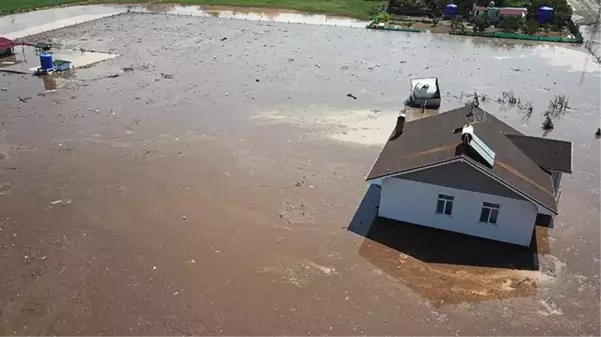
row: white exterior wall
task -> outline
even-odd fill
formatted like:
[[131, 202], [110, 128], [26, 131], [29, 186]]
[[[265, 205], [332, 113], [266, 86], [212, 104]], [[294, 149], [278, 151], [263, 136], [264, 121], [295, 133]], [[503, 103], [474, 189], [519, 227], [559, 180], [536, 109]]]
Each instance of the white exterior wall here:
[[[525, 246], [529, 246], [533, 232], [538, 207], [533, 202], [485, 194], [396, 178], [387, 178], [382, 181], [382, 185], [378, 215], [382, 217], [471, 235]], [[479, 222], [483, 202], [499, 204], [500, 208], [496, 225]], [[439, 193], [455, 197], [451, 216], [435, 213]]]

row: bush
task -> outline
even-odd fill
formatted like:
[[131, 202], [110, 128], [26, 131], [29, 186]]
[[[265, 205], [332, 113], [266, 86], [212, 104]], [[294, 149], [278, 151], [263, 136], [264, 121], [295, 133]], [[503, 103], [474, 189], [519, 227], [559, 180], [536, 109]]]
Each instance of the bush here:
[[484, 13], [482, 13], [475, 18], [474, 22], [474, 26], [473, 28], [475, 32], [485, 32], [487, 28], [489, 28], [491, 24], [488, 14]]
[[381, 13], [377, 15], [375, 19], [375, 23], [386, 23], [392, 19], [392, 15], [388, 13], [384, 12], [381, 12]]
[[526, 34], [532, 35], [536, 34], [539, 30], [539, 26], [537, 21], [533, 19], [527, 19], [524, 25], [523, 30]]
[[456, 17], [451, 20], [450, 32], [453, 33], [465, 33], [465, 27], [464, 20], [460, 17]]
[[441, 16], [444, 10], [446, 3], [445, 1], [441, 0], [428, 0], [427, 3], [428, 13], [428, 17], [433, 18], [437, 18]]
[[523, 20], [521, 17], [513, 16], [502, 16], [499, 21], [497, 28], [501, 29], [504, 32], [515, 32], [520, 29], [523, 25]]

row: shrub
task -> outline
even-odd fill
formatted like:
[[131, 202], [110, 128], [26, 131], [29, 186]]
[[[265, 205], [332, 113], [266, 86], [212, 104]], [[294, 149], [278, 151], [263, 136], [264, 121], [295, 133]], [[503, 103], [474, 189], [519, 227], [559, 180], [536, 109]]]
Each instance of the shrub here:
[[539, 25], [537, 21], [533, 19], [527, 19], [522, 29], [527, 34], [532, 35], [536, 34], [539, 30]]
[[482, 32], [486, 31], [486, 29], [490, 27], [491, 23], [488, 14], [484, 13], [482, 13], [475, 18], [474, 23], [474, 27], [473, 27], [475, 32]]
[[384, 12], [382, 12], [376, 16], [375, 21], [377, 23], [385, 23], [391, 20], [392, 19], [392, 15], [388, 13]]
[[451, 33], [465, 33], [465, 27], [464, 20], [460, 17], [456, 17], [451, 20], [451, 24], [450, 29]]

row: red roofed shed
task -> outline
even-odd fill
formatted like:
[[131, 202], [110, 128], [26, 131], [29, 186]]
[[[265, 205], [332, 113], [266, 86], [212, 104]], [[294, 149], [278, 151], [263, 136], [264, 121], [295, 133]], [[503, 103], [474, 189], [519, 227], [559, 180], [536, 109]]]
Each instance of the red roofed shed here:
[[8, 54], [12, 54], [13, 53], [13, 49], [17, 44], [13, 41], [9, 39], [2, 37], [0, 37], [0, 55]]

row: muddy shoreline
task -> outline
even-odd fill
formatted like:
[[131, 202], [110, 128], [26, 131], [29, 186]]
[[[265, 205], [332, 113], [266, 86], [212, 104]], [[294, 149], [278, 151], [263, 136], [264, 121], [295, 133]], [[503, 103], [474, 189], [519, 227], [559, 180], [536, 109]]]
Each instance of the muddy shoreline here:
[[[0, 192], [0, 270], [10, 271], [0, 275], [0, 334], [170, 334], [235, 335], [316, 334], [347, 335], [419, 334], [424, 335], [513, 334], [518, 335], [599, 334], [598, 302], [599, 284], [599, 143], [591, 126], [599, 124], [601, 70], [585, 52], [557, 46], [520, 44], [443, 36], [419, 37], [336, 27], [148, 14], [123, 14], [32, 37], [66, 46], [116, 53], [121, 55], [57, 80], [57, 92], [45, 93], [42, 81], [31, 76], [0, 75], [0, 99], [7, 104], [0, 119]], [[411, 76], [438, 76], [444, 93], [443, 110], [465, 104], [463, 96], [475, 90], [491, 98], [482, 107], [524, 133], [540, 136], [541, 114], [554, 94], [568, 94], [573, 112], [556, 123], [556, 129], [547, 136], [574, 141], [574, 174], [565, 177], [556, 227], [537, 229], [537, 267], [529, 268], [422, 260], [430, 242], [453, 244], [453, 239], [409, 228], [394, 230], [424, 245], [417, 247], [384, 242], [389, 226], [381, 224], [368, 240], [351, 225], [367, 189], [363, 181], [404, 99]], [[505, 89], [533, 102], [536, 112], [527, 122], [519, 112], [494, 100]], [[467, 240], [463, 245], [499, 250], [479, 240]]]

